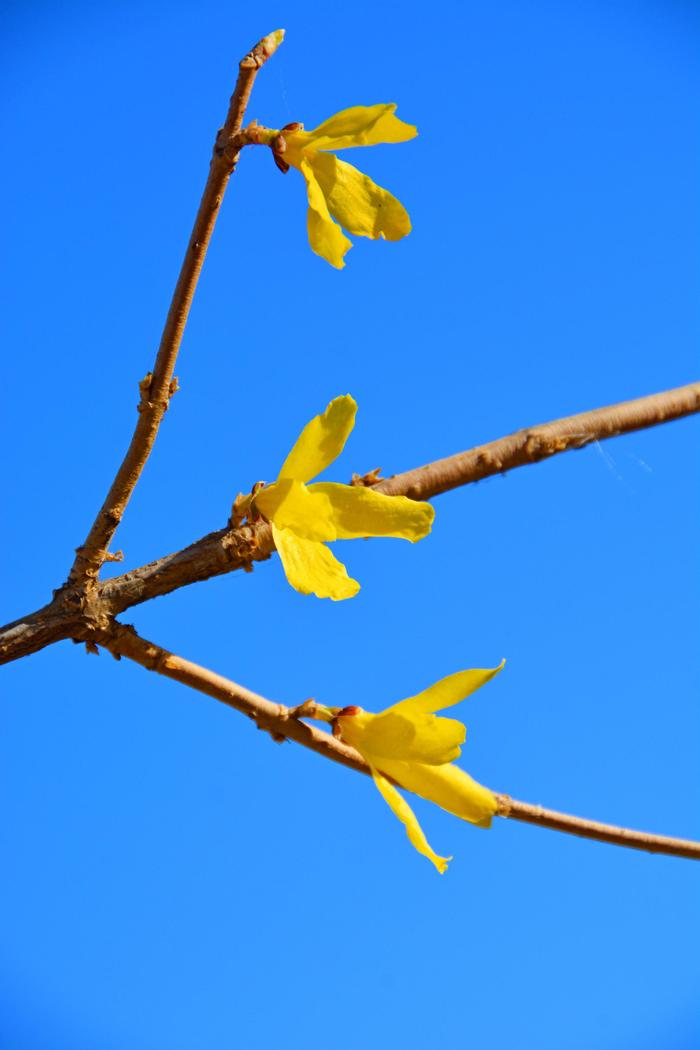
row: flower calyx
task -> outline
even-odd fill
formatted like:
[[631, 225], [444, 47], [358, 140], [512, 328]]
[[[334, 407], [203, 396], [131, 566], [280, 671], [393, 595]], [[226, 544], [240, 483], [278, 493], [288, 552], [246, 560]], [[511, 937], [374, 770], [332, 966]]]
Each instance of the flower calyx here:
[[270, 145], [274, 161], [279, 170], [285, 175], [290, 169], [290, 165], [284, 158], [287, 147], [285, 132], [299, 132], [304, 130], [304, 125], [299, 122], [290, 122], [283, 127], [275, 137], [271, 140]]

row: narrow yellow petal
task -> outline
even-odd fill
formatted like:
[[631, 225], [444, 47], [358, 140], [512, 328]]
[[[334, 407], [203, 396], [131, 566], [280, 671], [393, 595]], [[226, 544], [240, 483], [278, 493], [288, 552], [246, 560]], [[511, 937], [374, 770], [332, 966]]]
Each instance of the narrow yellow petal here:
[[348, 539], [372, 536], [384, 536], [407, 539], [413, 542], [425, 537], [430, 531], [435, 512], [431, 504], [412, 500], [402, 496], [387, 496], [363, 486], [350, 486], [337, 483], [315, 483], [309, 486], [310, 493], [324, 495], [329, 501], [338, 539]]
[[389, 781], [378, 772], [375, 768], [371, 767], [372, 776], [377, 787], [385, 800], [399, 820], [404, 824], [408, 838], [417, 851], [430, 860], [441, 874], [445, 872], [452, 857], [441, 857], [432, 850], [411, 808]]
[[345, 236], [339, 226], [332, 220], [322, 191], [306, 158], [302, 158], [300, 168], [305, 178], [309, 208], [307, 214], [307, 232], [312, 250], [336, 268], [341, 270], [344, 266], [344, 256], [352, 246], [352, 242]]
[[[489, 827], [498, 807], [493, 793], [470, 777], [466, 772], [454, 764], [430, 765], [376, 757], [376, 764], [381, 771], [401, 786], [425, 799], [433, 802], [454, 815], [482, 827]], [[369, 753], [366, 758], [371, 762], [375, 761]]]
[[336, 150], [358, 146], [366, 146], [384, 143], [400, 143], [414, 138], [418, 133], [415, 127], [404, 122], [395, 116], [396, 104], [390, 103], [371, 106], [357, 106], [348, 108], [337, 113], [315, 128], [308, 131], [285, 133], [287, 143], [304, 149], [309, 148], [317, 150]]
[[333, 518], [333, 511], [329, 500], [322, 492], [313, 492], [302, 483], [292, 479], [283, 479], [259, 491], [255, 497], [255, 507], [271, 522], [279, 529], [289, 529], [303, 538], [319, 542], [336, 540], [337, 536]]
[[353, 166], [341, 160], [332, 153], [310, 152], [306, 158], [306, 163], [312, 170], [330, 213], [349, 233], [374, 239], [381, 238], [395, 242], [407, 235], [412, 229], [409, 216], [403, 205], [389, 192]]
[[278, 480], [289, 479], [306, 482], [317, 475], [336, 459], [342, 450], [354, 425], [357, 404], [349, 394], [332, 400], [323, 413], [313, 418], [304, 428], [285, 461], [280, 472]]
[[504, 659], [495, 669], [472, 669], [455, 673], [440, 680], [422, 692], [399, 702], [386, 710], [404, 714], [421, 712], [427, 714], [452, 706], [471, 695], [482, 686], [494, 678], [505, 665]]
[[354, 596], [360, 589], [359, 583], [348, 576], [345, 566], [336, 559], [332, 553], [324, 544], [305, 539], [286, 529], [278, 529], [273, 523], [272, 528], [274, 542], [281, 559], [287, 579], [292, 587], [303, 594], [314, 594], [318, 597], [340, 600]]
[[420, 714], [408, 717], [390, 710], [376, 715], [363, 711], [353, 715], [339, 715], [337, 722], [343, 740], [364, 754], [371, 754], [372, 760], [381, 765], [384, 758], [438, 765], [451, 762], [459, 756], [467, 733], [464, 725], [456, 720]]

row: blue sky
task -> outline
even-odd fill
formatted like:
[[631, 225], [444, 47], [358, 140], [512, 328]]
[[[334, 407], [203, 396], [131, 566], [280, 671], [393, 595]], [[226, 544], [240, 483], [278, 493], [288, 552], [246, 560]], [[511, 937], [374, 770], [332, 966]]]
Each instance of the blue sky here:
[[[380, 466], [389, 475], [524, 426], [688, 382], [698, 374], [698, 7], [684, 2], [353, 3], [24, 3], [5, 5], [2, 35], [4, 190], [2, 438], [4, 442], [3, 607], [8, 621], [45, 602], [64, 577], [132, 432], [137, 383], [150, 366], [239, 57], [263, 34], [284, 25], [288, 40], [258, 79], [248, 115], [275, 127], [295, 119], [312, 126], [344, 106], [393, 100], [421, 135], [405, 145], [356, 151], [351, 159], [407, 204], [415, 230], [399, 245], [357, 241], [341, 274], [311, 254], [305, 239], [305, 189], [297, 172], [281, 177], [264, 150], [245, 153], [226, 197], [177, 367], [181, 386], [117, 539], [130, 568], [175, 549], [224, 524], [234, 494], [274, 475], [304, 421], [349, 390], [360, 404], [356, 429], [329, 479]], [[500, 820], [485, 833], [418, 801], [415, 807], [435, 848], [456, 858], [442, 879], [413, 849], [370, 782], [289, 744], [279, 747], [225, 707], [131, 665], [64, 643], [3, 669], [0, 751], [3, 863], [0, 869], [0, 1045], [8, 1050], [227, 1050], [473, 1047], [479, 1050], [690, 1050], [700, 1040], [697, 871], [690, 862], [646, 856]], [[698, 838], [698, 420], [693, 419], [626, 437], [437, 498], [434, 534], [416, 547], [391, 540], [346, 544], [339, 553], [364, 586], [355, 600], [334, 604], [300, 596], [287, 586], [277, 560], [179, 592], [126, 615], [146, 636], [279, 702], [320, 701], [379, 709], [453, 671], [508, 660], [506, 671], [458, 711], [470, 730], [461, 763], [481, 781], [519, 798], [615, 823]]]

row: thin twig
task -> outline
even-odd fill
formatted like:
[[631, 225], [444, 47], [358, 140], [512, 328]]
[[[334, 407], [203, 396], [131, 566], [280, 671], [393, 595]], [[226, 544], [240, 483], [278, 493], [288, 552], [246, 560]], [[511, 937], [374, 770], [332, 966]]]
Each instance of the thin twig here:
[[240, 63], [237, 81], [224, 125], [217, 135], [208, 177], [173, 296], [153, 369], [142, 382], [138, 419], [130, 445], [102, 506], [83, 545], [79, 549], [68, 579], [68, 587], [80, 586], [96, 578], [105, 559], [108, 547], [119, 524], [152, 448], [162, 419], [174, 390], [174, 368], [194, 294], [227, 184], [241, 150], [235, 136], [240, 130], [254, 80], [258, 71], [283, 40], [283, 30], [264, 37]]
[[375, 489], [389, 495], [402, 494], [416, 500], [425, 500], [458, 487], [526, 465], [536, 463], [565, 451], [583, 448], [588, 444], [671, 421], [700, 411], [700, 381], [678, 388], [585, 412], [521, 430], [497, 440], [394, 476], [378, 483]]
[[291, 710], [283, 705], [272, 702], [220, 675], [176, 655], [138, 635], [132, 626], [114, 622], [108, 630], [94, 635], [90, 638], [117, 657], [126, 657], [147, 669], [158, 673], [205, 694], [250, 717], [260, 729], [270, 732], [274, 738], [290, 739], [357, 771], [370, 772], [364, 761], [354, 750], [318, 728], [310, 726], [291, 715]]
[[[326, 732], [310, 726], [294, 716], [292, 709], [276, 704], [209, 670], [174, 654], [142, 638], [130, 626], [114, 623], [109, 630], [95, 639], [117, 657], [124, 656], [150, 670], [177, 681], [224, 703], [245, 714], [277, 740], [290, 739], [332, 760], [361, 773], [370, 774], [369, 766], [357, 752]], [[579, 836], [644, 851], [700, 860], [700, 842], [668, 837], [605, 824], [561, 813], [515, 800], [504, 794], [497, 794], [498, 815]]]
[[[132, 607], [185, 586], [240, 569], [250, 570], [254, 562], [268, 559], [274, 551], [270, 527], [264, 523], [214, 531], [186, 548], [99, 584], [87, 605], [84, 595], [64, 586], [51, 604], [0, 629], [0, 664], [24, 657], [62, 639], [76, 636], [76, 626], [88, 618], [99, 621], [100, 616], [115, 616]], [[490, 443], [379, 482], [380, 491], [391, 494], [405, 494], [415, 498], [427, 498], [456, 487], [593, 442], [700, 412], [700, 382], [522, 430]]]
[[700, 860], [700, 842], [647, 833], [585, 819], [516, 800], [506, 795], [496, 794], [500, 816], [586, 838], [653, 853], [658, 853], [693, 859]]

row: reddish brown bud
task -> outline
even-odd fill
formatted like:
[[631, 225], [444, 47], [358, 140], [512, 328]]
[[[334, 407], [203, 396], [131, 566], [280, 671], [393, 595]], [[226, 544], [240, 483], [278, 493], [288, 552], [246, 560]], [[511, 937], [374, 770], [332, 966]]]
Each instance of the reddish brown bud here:
[[344, 707], [339, 713], [337, 717], [354, 716], [358, 714], [362, 711], [361, 707], [353, 705], [349, 705], [351, 706]]

